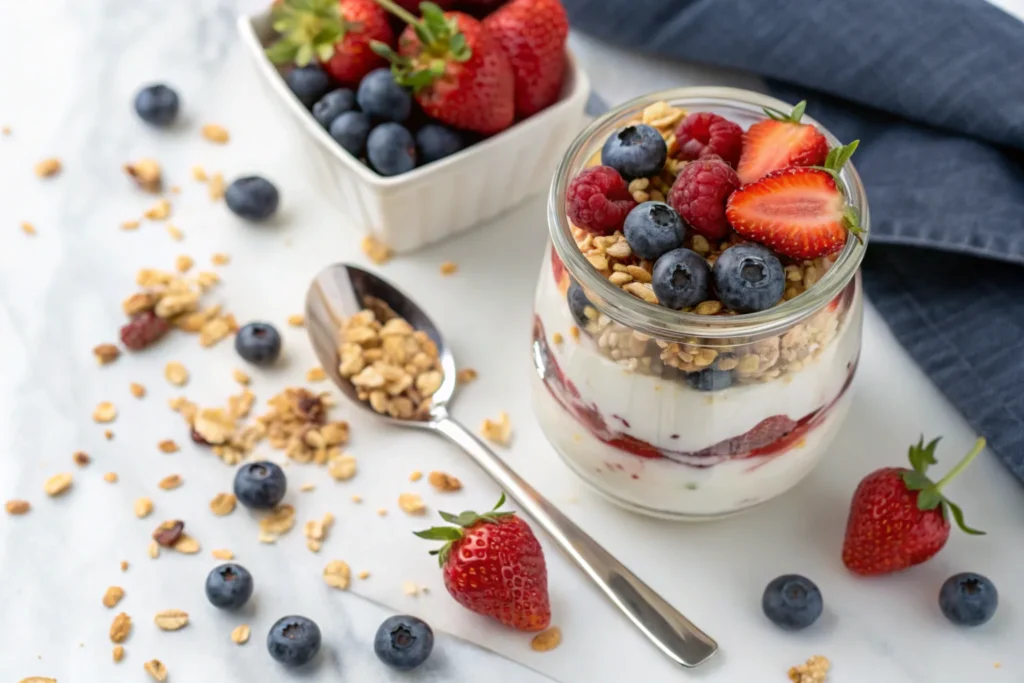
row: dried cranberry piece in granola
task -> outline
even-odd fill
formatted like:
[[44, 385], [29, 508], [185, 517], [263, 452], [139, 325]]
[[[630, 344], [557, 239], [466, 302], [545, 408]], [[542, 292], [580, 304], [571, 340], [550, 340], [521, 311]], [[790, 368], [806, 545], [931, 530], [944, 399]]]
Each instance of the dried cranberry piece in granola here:
[[170, 329], [169, 323], [151, 311], [143, 311], [122, 327], [120, 333], [122, 343], [129, 349], [137, 351], [145, 348], [162, 338]]

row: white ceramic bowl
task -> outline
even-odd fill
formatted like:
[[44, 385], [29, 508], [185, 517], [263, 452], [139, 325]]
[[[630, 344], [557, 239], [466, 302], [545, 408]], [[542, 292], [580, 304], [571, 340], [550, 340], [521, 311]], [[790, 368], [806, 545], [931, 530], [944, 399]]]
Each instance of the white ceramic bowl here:
[[263, 50], [273, 37], [269, 13], [240, 17], [238, 26], [241, 37], [265, 86], [303, 131], [307, 158], [332, 180], [338, 191], [331, 198], [348, 217], [348, 223], [381, 240], [398, 252], [406, 252], [464, 231], [515, 206], [529, 196], [546, 190], [565, 148], [582, 127], [590, 82], [573, 55], [569, 53], [569, 72], [561, 99], [541, 112], [450, 157], [393, 177], [379, 176], [339, 146], [288, 89], [277, 69], [265, 56]]

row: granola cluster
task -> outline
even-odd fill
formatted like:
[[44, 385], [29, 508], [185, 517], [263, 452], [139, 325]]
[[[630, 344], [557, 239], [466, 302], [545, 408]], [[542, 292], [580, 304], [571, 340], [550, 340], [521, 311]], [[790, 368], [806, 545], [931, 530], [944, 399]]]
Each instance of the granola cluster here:
[[425, 332], [416, 330], [382, 302], [368, 302], [374, 308], [366, 308], [345, 321], [342, 327], [339, 349], [339, 373], [356, 387], [360, 399], [368, 402], [376, 412], [400, 419], [426, 419], [430, 412], [432, 395], [441, 387], [443, 376], [437, 346]]
[[201, 298], [221, 280], [216, 273], [204, 271], [193, 277], [188, 277], [183, 273], [172, 272], [155, 269], [141, 269], [136, 276], [136, 282], [141, 289], [122, 301], [122, 310], [134, 321], [146, 315], [151, 314], [177, 328], [186, 332], [199, 334], [200, 344], [205, 347], [213, 346], [237, 330], [239, 325], [231, 313], [223, 313], [219, 304], [201, 307]]

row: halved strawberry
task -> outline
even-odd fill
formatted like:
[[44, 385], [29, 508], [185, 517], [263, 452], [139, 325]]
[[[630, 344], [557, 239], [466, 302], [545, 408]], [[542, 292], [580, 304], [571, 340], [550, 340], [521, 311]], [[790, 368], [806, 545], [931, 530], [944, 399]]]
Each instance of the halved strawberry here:
[[827, 139], [813, 125], [800, 123], [807, 103], [803, 101], [796, 105], [790, 115], [765, 107], [764, 112], [771, 118], [752, 125], [743, 136], [743, 147], [736, 171], [742, 184], [752, 183], [773, 171], [794, 166], [819, 166], [824, 163], [829, 151]]
[[848, 232], [861, 233], [857, 213], [847, 202], [843, 189], [837, 183], [837, 172], [853, 153], [859, 142], [855, 141], [849, 145], [830, 151], [825, 167], [797, 167], [778, 170], [734, 192], [727, 201], [726, 216], [735, 231], [744, 238], [766, 245], [781, 254], [796, 259], [810, 259], [836, 252], [845, 244]]

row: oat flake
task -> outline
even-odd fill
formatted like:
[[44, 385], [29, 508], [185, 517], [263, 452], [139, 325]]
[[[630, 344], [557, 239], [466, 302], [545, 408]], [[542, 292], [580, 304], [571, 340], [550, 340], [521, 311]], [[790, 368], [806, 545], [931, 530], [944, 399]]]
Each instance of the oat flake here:
[[102, 604], [108, 608], [113, 608], [119, 603], [124, 596], [125, 592], [124, 589], [118, 586], [109, 586], [102, 599]]
[[44, 485], [44, 490], [48, 496], [55, 497], [61, 495], [71, 487], [72, 483], [72, 475], [68, 473], [60, 473], [49, 478]]
[[21, 222], [20, 225], [21, 230], [27, 235], [33, 235], [37, 234], [36, 228], [32, 223], [28, 222]]
[[172, 474], [164, 478], [158, 482], [159, 489], [168, 490], [172, 490], [182, 486], [183, 481], [180, 475], [176, 474]]
[[114, 362], [120, 355], [120, 349], [114, 344], [105, 343], [97, 345], [93, 349], [93, 353], [100, 365], [105, 365]]
[[59, 159], [55, 158], [48, 158], [36, 163], [34, 170], [36, 175], [42, 178], [51, 177], [59, 173], [62, 169], [62, 165]]
[[227, 549], [214, 549], [211, 554], [216, 559], [224, 561], [229, 561], [234, 559], [235, 555], [231, 550]]
[[242, 624], [231, 631], [231, 639], [235, 644], [242, 645], [248, 642], [251, 631], [249, 626]]
[[428, 481], [433, 488], [440, 492], [452, 492], [461, 490], [462, 486], [461, 481], [455, 477], [439, 471], [432, 471], [428, 477]]
[[323, 570], [323, 579], [328, 586], [342, 590], [347, 590], [350, 584], [350, 578], [351, 574], [349, 565], [343, 561], [335, 560], [328, 563]]
[[172, 385], [180, 387], [188, 383], [189, 374], [186, 368], [180, 362], [172, 361], [165, 366], [165, 377]]
[[212, 175], [209, 180], [207, 189], [210, 200], [214, 201], [218, 201], [224, 197], [226, 188], [226, 184], [222, 173], [218, 172]]
[[5, 507], [8, 514], [13, 515], [23, 515], [30, 511], [30, 504], [28, 501], [20, 500], [10, 500], [6, 502]]
[[354, 477], [357, 470], [357, 462], [355, 457], [347, 454], [341, 454], [330, 460], [328, 466], [328, 472], [332, 478], [338, 481], [345, 481]]
[[507, 413], [501, 412], [497, 421], [486, 419], [482, 423], [480, 431], [482, 436], [488, 440], [499, 445], [508, 446], [511, 440], [512, 431], [509, 417]]
[[401, 509], [408, 514], [416, 516], [423, 515], [426, 511], [426, 507], [418, 493], [401, 493], [398, 499], [398, 504]]
[[155, 681], [162, 682], [167, 679], [168, 674], [166, 666], [158, 660], [154, 659], [144, 663], [144, 669]]
[[155, 559], [159, 557], [160, 553], [160, 548], [159, 544], [155, 541], [151, 541], [148, 547], [148, 554], [150, 558]]
[[216, 516], [224, 516], [230, 514], [235, 508], [237, 500], [233, 494], [225, 493], [217, 493], [209, 504], [210, 509]]
[[287, 322], [289, 326], [296, 327], [302, 327], [305, 323], [305, 319], [304, 315], [300, 314], [293, 314], [288, 317]]
[[249, 384], [251, 380], [250, 376], [242, 370], [238, 369], [234, 369], [232, 372], [233, 379], [240, 384], [244, 386]]
[[179, 451], [179, 447], [174, 440], [166, 439], [162, 440], [158, 443], [158, 449], [162, 452], [166, 454], [171, 454]]
[[545, 652], [555, 649], [561, 643], [561, 632], [560, 628], [556, 626], [552, 626], [534, 636], [531, 642], [531, 648], [536, 651], [541, 652]]
[[201, 130], [202, 136], [209, 141], [218, 144], [225, 144], [230, 140], [229, 132], [222, 126], [215, 124], [205, 124]]
[[158, 612], [154, 617], [154, 622], [162, 631], [176, 631], [186, 626], [189, 622], [189, 617], [188, 613], [177, 609], [169, 609]]
[[179, 540], [174, 544], [173, 549], [178, 552], [185, 554], [195, 554], [199, 552], [201, 548], [199, 542], [186, 534], [182, 534]]
[[108, 472], [103, 475], [103, 480], [110, 484], [117, 483], [119, 479], [118, 475], [114, 472]]
[[109, 423], [115, 420], [117, 416], [117, 410], [113, 403], [107, 402], [100, 402], [93, 411], [92, 418], [96, 423]]
[[112, 652], [112, 658], [115, 663], [122, 661], [125, 653], [124, 647], [120, 645], [114, 645]]
[[121, 612], [114, 618], [109, 631], [109, 636], [112, 642], [117, 643], [121, 643], [125, 641], [130, 633], [132, 625], [131, 618], [126, 612]]
[[458, 385], [465, 385], [477, 379], [478, 373], [474, 368], [463, 368], [457, 372], [456, 379]]
[[91, 460], [90, 456], [86, 453], [82, 451], [78, 451], [73, 454], [72, 458], [74, 463], [80, 467], [84, 467], [90, 464]]
[[136, 500], [134, 504], [134, 513], [139, 519], [147, 517], [153, 511], [153, 502], [147, 497], [141, 497]]

